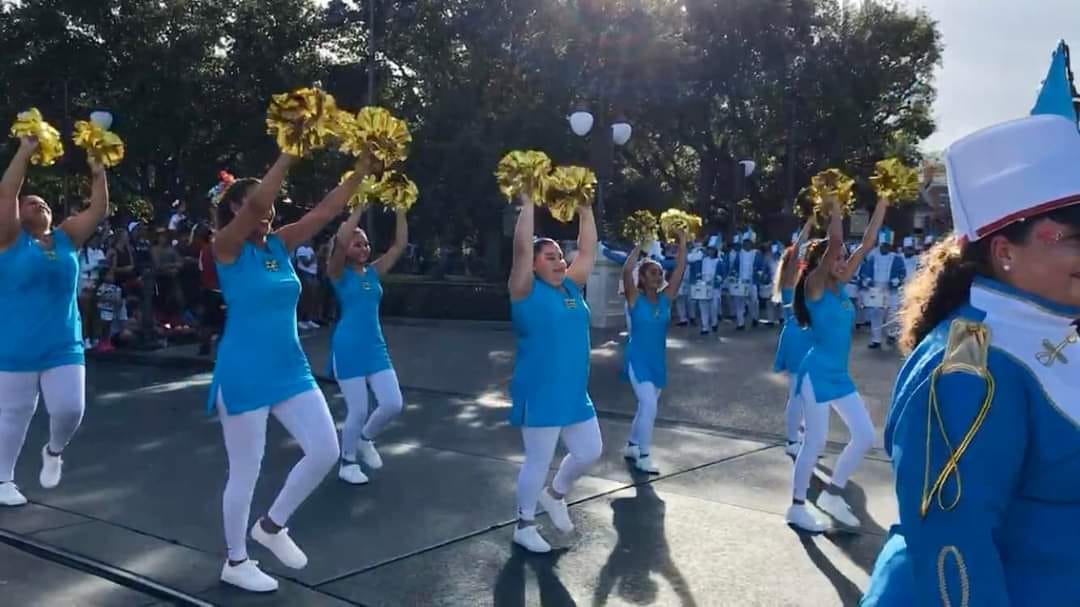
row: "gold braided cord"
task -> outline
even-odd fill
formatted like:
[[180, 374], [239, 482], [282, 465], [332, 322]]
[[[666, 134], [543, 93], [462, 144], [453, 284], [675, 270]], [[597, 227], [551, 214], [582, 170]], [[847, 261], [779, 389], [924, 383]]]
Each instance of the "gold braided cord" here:
[[[928, 403], [926, 434], [924, 482], [920, 505], [920, 516], [925, 517], [928, 513], [935, 496], [939, 506], [944, 511], [950, 511], [958, 505], [962, 492], [960, 475], [958, 465], [961, 458], [966, 451], [988, 415], [995, 391], [995, 382], [991, 374], [985, 370], [970, 366], [952, 366], [950, 370], [956, 369], [973, 373], [986, 381], [986, 394], [976, 418], [954, 451], [948, 439], [937, 396], [937, 383], [940, 378], [944, 363], [932, 373]], [[932, 452], [931, 444], [932, 428], [935, 419], [949, 455], [943, 468], [932, 485], [930, 485], [930, 464]], [[947, 506], [943, 501], [941, 492], [946, 481], [951, 474], [956, 476], [957, 490], [955, 499]]]

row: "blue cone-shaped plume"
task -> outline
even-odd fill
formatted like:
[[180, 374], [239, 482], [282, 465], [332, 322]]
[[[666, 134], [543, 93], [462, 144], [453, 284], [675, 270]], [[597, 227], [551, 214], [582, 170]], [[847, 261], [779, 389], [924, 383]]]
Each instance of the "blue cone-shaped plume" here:
[[1075, 100], [1077, 96], [1069, 63], [1069, 48], [1062, 40], [1053, 54], [1050, 68], [1047, 76], [1041, 87], [1036, 103], [1032, 111], [1032, 115], [1043, 114], [1055, 114], [1064, 116], [1075, 122], [1079, 122]]

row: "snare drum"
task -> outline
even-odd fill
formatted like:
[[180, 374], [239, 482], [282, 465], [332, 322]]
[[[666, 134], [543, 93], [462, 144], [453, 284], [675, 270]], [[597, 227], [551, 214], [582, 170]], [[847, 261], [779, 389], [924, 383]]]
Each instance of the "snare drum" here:
[[733, 297], [746, 297], [749, 292], [749, 285], [745, 283], [739, 282], [733, 282], [730, 286], [730, 292]]
[[869, 308], [882, 308], [886, 307], [886, 299], [887, 295], [884, 289], [879, 287], [864, 290], [862, 297], [864, 307]]
[[712, 286], [704, 282], [696, 282], [691, 287], [691, 298], [695, 300], [711, 300], [713, 296], [712, 292], [713, 288]]

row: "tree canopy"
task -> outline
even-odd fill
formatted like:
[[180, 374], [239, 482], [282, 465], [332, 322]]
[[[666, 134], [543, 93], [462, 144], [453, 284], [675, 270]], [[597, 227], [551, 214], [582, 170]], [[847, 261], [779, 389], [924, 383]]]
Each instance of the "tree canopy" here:
[[[658, 210], [677, 205], [698, 211], [720, 228], [736, 228], [735, 201], [748, 197], [763, 220], [782, 216], [811, 174], [833, 165], [864, 178], [877, 160], [892, 155], [918, 160], [917, 144], [932, 133], [933, 71], [941, 58], [941, 37], [931, 17], [891, 1], [867, 0], [858, 5], [830, 0], [377, 0], [372, 41], [366, 2], [287, 0], [26, 0], [0, 3], [0, 116], [12, 121], [16, 112], [34, 105], [66, 134], [93, 109], [109, 109], [128, 146], [127, 158], [113, 173], [116, 198], [144, 198], [160, 205], [180, 197], [198, 212], [222, 168], [238, 175], [258, 174], [276, 153], [263, 121], [270, 95], [318, 82], [352, 110], [367, 104], [369, 56], [374, 56], [375, 101], [409, 120], [415, 140], [407, 171], [422, 189], [413, 219], [416, 242], [489, 240], [501, 233], [505, 206], [491, 173], [502, 154], [516, 148], [544, 149], [559, 163], [589, 163], [598, 156], [609, 179], [609, 225], [638, 208]], [[347, 159], [323, 153], [297, 170], [288, 185], [290, 198], [302, 206], [316, 201], [347, 170]], [[602, 120], [623, 117], [634, 127], [631, 143], [616, 150], [572, 135], [565, 117], [576, 107], [586, 107]], [[78, 196], [82, 158], [70, 150], [60, 167], [34, 171], [31, 184], [54, 199]], [[759, 171], [745, 184], [735, 169], [740, 159], [754, 159]]]

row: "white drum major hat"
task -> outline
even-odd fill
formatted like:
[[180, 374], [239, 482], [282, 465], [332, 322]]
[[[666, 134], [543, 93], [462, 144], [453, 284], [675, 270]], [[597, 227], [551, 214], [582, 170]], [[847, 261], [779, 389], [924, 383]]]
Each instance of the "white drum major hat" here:
[[1019, 221], [1080, 202], [1080, 134], [1075, 123], [1060, 115], [1033, 116], [989, 127], [959, 140], [947, 149], [945, 156], [951, 212], [957, 234], [972, 242]]

